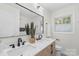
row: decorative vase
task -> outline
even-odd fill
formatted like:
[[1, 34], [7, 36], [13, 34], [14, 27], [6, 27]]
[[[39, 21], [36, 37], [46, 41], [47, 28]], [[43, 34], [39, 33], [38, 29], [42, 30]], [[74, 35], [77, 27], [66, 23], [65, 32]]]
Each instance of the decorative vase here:
[[29, 42], [30, 35], [27, 35], [26, 37], [26, 41]]
[[33, 44], [34, 43], [36, 42], [35, 36], [34, 38], [30, 38], [29, 41], [29, 42]]

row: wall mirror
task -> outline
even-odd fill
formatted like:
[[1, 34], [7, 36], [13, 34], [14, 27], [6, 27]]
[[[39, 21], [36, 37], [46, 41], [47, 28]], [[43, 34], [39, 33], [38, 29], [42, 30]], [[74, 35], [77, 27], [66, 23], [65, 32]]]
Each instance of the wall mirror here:
[[26, 35], [25, 29], [25, 25], [29, 24], [29, 26], [31, 22], [35, 22], [34, 23], [36, 27], [36, 34], [43, 34], [44, 32], [44, 17], [37, 13], [33, 11], [28, 8], [23, 6], [18, 3], [3, 3], [1, 4], [0, 5], [0, 37], [8, 37], [19, 36]]
[[29, 28], [31, 24], [32, 21], [36, 27], [36, 34], [43, 34], [44, 32], [44, 17], [37, 13], [24, 6], [23, 6], [18, 3], [15, 4], [20, 8], [20, 25], [19, 32], [20, 30], [20, 35], [27, 35], [25, 29], [25, 24], [27, 27], [27, 24], [29, 24]]

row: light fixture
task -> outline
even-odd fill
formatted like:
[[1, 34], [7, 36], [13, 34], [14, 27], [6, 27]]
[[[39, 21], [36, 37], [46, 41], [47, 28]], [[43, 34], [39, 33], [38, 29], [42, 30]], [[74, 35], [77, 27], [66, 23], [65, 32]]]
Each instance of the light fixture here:
[[37, 6], [37, 9], [41, 8], [39, 7], [41, 6]]

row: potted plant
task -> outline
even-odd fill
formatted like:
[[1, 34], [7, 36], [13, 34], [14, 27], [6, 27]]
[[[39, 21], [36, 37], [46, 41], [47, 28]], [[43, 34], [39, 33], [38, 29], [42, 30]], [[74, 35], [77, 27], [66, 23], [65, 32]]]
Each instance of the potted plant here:
[[35, 27], [33, 22], [31, 22], [30, 34], [31, 35], [30, 42], [31, 43], [35, 43], [36, 38], [35, 40], [35, 38], [36, 26]]
[[29, 24], [25, 25], [25, 27], [26, 35], [30, 35], [30, 31]]

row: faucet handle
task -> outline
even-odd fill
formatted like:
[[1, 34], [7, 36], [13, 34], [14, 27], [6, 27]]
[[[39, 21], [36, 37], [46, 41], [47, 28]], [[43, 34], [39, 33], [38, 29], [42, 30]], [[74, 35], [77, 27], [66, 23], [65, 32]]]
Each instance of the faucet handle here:
[[12, 44], [8, 46], [12, 46], [12, 48], [15, 48], [15, 46], [16, 45]]
[[24, 41], [23, 40], [22, 45], [24, 45], [26, 41]]

